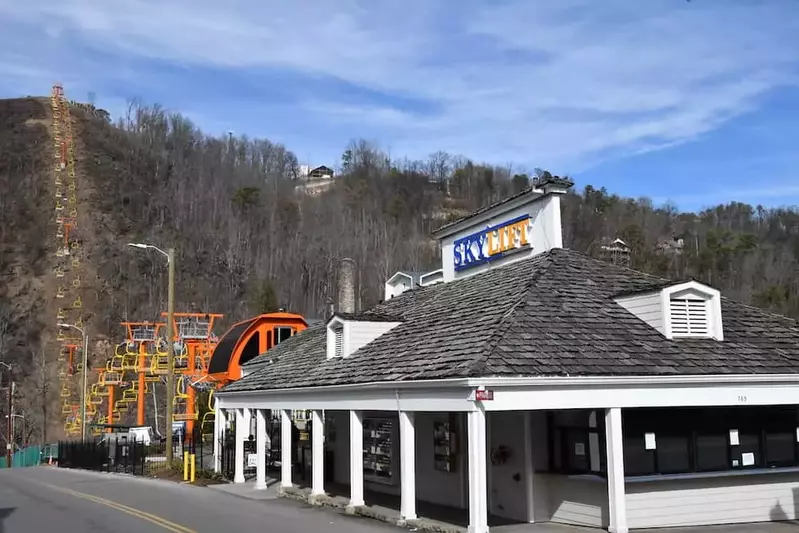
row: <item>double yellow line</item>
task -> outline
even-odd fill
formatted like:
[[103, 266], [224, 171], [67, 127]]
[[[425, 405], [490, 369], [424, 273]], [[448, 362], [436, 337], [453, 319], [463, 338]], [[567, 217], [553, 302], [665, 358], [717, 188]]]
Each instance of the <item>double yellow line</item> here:
[[94, 502], [117, 510], [150, 522], [174, 533], [197, 533], [196, 531], [176, 523], [172, 522], [160, 517], [128, 506], [103, 498], [96, 496], [79, 492], [66, 488], [45, 483], [41, 483], [49, 488], [72, 496]]

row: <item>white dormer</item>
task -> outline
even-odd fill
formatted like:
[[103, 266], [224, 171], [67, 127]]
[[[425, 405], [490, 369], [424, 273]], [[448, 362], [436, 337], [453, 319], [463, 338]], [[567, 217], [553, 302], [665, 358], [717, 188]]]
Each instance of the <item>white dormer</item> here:
[[388, 300], [414, 288], [419, 284], [420, 274], [421, 273], [405, 271], [398, 271], [385, 282], [384, 289], [384, 300]]
[[372, 314], [346, 314], [336, 313], [329, 321], [327, 325], [327, 358], [345, 358], [403, 322], [399, 318]]
[[695, 281], [691, 281], [665, 286], [657, 290], [649, 291], [617, 297], [614, 301], [670, 339], [687, 338], [712, 338], [719, 341], [723, 340], [723, 332], [720, 293], [716, 289]]
[[420, 276], [419, 285], [424, 287], [438, 283], [443, 282], [443, 269], [439, 269], [427, 273]]

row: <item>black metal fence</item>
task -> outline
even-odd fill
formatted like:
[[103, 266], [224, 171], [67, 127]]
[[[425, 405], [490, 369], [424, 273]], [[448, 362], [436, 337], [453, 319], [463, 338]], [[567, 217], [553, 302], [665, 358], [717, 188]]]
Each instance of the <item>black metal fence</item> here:
[[58, 467], [125, 473], [146, 476], [154, 476], [171, 471], [183, 475], [185, 453], [194, 454], [196, 471], [213, 469], [213, 444], [210, 438], [204, 438], [199, 428], [187, 436], [176, 434], [173, 440], [173, 461], [171, 465], [167, 462], [167, 448], [164, 440], [149, 442], [113, 433], [107, 433], [90, 442], [82, 442], [62, 441], [58, 443]]

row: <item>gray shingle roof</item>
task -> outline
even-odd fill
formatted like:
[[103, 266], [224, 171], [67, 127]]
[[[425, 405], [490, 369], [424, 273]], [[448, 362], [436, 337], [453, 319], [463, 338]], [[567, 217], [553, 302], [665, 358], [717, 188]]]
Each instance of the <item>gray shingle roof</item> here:
[[249, 376], [226, 387], [225, 391], [282, 388], [389, 381], [498, 376], [657, 375], [799, 373], [799, 325], [794, 320], [721, 298], [725, 340], [699, 339], [670, 340], [614, 302], [614, 295], [662, 286], [666, 280], [592, 259], [574, 251], [558, 249], [461, 280], [412, 290], [372, 308], [375, 313], [402, 316], [406, 321], [344, 359], [326, 359], [326, 328], [314, 327], [280, 344], [258, 360], [273, 360]]

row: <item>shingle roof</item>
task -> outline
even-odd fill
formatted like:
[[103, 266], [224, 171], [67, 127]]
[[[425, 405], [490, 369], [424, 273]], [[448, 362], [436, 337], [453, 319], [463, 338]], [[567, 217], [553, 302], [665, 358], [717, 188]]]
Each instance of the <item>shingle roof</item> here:
[[263, 359], [274, 360], [245, 378], [226, 387], [224, 391], [302, 387], [373, 382], [495, 376], [660, 375], [799, 373], [799, 325], [796, 321], [722, 298], [722, 306], [725, 340], [699, 339], [670, 340], [613, 301], [614, 295], [663, 285], [667, 280], [602, 262], [573, 251], [557, 249], [457, 281], [426, 287], [407, 292], [373, 308], [376, 313], [402, 316], [406, 321], [344, 359], [326, 359], [326, 328], [313, 327], [273, 348]]

